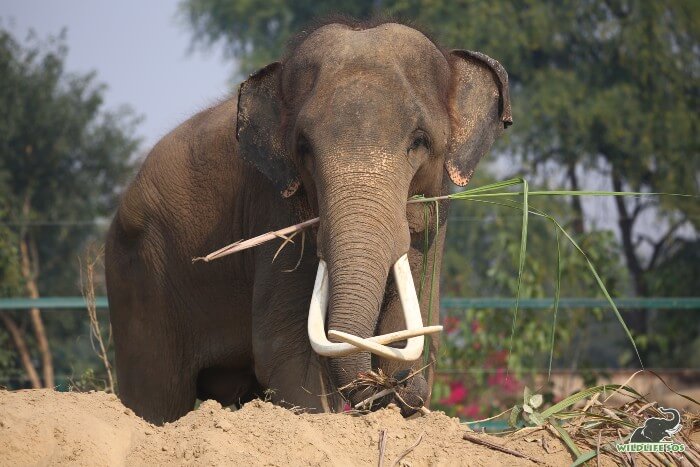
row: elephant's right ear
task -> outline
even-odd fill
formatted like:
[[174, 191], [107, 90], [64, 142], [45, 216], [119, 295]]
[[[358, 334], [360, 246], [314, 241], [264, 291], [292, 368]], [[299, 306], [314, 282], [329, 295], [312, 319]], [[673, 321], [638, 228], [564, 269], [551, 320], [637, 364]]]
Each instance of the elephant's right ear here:
[[274, 62], [253, 74], [240, 85], [238, 92], [238, 103], [236, 133], [240, 157], [253, 165], [271, 181], [273, 185], [285, 198], [294, 194], [300, 185], [300, 179], [285, 145], [281, 127], [282, 107], [279, 85], [279, 78], [282, 66], [279, 62]]

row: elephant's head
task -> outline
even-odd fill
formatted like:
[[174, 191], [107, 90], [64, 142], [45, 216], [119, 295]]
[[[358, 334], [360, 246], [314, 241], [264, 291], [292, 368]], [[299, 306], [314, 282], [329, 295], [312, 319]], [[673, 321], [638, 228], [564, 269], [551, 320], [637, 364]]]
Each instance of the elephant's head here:
[[[253, 74], [239, 89], [238, 138], [241, 156], [265, 174], [283, 197], [304, 196], [321, 219], [316, 243], [320, 264], [312, 306], [319, 325], [311, 341], [316, 351], [330, 357], [331, 376], [339, 388], [355, 378], [359, 372], [371, 370], [371, 355], [347, 343], [330, 342], [325, 335], [324, 324], [336, 340], [358, 343], [384, 358], [417, 360], [423, 337], [411, 339], [405, 350], [388, 347], [389, 337], [374, 339], [385, 293], [389, 271], [393, 269], [409, 329], [422, 326], [415, 289], [404, 257], [410, 245], [408, 197], [417, 194], [432, 196], [442, 194], [445, 171], [456, 185], [466, 186], [477, 164], [499, 134], [511, 123], [507, 74], [498, 62], [480, 53], [458, 50], [446, 53], [419, 31], [397, 23], [384, 23], [370, 28], [334, 23], [320, 27], [299, 40], [282, 62], [274, 63]], [[363, 396], [355, 394], [352, 403]]]
[[680, 417], [680, 413], [675, 409], [667, 409], [663, 407], [659, 407], [659, 411], [666, 415], [671, 415], [671, 419], [665, 418], [653, 417], [646, 420], [644, 426], [637, 429], [633, 432], [630, 442], [635, 443], [652, 442], [656, 443], [661, 442], [665, 437], [669, 437], [681, 430]]
[[671, 436], [681, 430], [680, 419], [680, 414], [678, 410], [672, 408], [668, 409], [659, 406], [659, 410], [666, 415], [671, 415], [671, 419], [659, 419], [660, 421], [656, 424], [657, 428], [657, 431], [662, 433], [666, 436]]

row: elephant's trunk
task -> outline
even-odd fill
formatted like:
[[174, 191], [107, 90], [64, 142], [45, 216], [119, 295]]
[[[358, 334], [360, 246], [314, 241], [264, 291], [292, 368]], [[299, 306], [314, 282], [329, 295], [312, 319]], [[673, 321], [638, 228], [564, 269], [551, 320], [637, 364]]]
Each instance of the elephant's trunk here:
[[672, 430], [676, 428], [679, 424], [680, 420], [680, 413], [675, 409], [666, 409], [662, 407], [659, 410], [665, 414], [665, 415], [670, 414], [672, 415], [671, 419], [668, 419], [667, 423], [665, 423], [664, 430]]
[[[330, 186], [338, 189], [328, 190], [320, 203], [321, 227], [321, 253], [328, 266], [329, 291], [328, 302], [328, 329], [352, 334], [361, 338], [369, 338], [375, 335], [386, 288], [388, 274], [393, 264], [408, 250], [410, 237], [405, 217], [406, 194], [402, 193], [391, 180], [379, 179], [383, 177], [364, 175], [362, 182], [348, 183], [348, 177], [343, 178], [344, 183]], [[357, 378], [358, 373], [371, 371], [371, 355], [366, 351], [357, 354], [330, 358], [331, 377], [338, 388], [344, 386]], [[348, 392], [352, 403], [356, 403], [367, 395], [357, 392]]]

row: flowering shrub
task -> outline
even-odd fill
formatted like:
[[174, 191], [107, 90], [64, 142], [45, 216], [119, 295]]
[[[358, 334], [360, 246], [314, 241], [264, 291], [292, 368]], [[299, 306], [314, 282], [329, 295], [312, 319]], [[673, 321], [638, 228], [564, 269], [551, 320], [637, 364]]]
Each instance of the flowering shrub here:
[[467, 311], [465, 320], [454, 316], [447, 316], [442, 320], [445, 330], [439, 358], [438, 373], [433, 390], [433, 408], [444, 411], [451, 416], [456, 416], [469, 421], [487, 417], [513, 406], [519, 399], [523, 385], [520, 379], [506, 371], [508, 356], [507, 350], [501, 346], [508, 340], [504, 333], [487, 333], [480, 317], [483, 312]]

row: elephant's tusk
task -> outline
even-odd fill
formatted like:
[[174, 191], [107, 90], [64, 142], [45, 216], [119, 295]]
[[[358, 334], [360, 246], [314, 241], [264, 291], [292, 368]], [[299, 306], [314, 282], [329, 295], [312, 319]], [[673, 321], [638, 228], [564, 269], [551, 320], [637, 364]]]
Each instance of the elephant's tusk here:
[[[393, 269], [406, 323], [408, 329], [365, 339], [338, 331], [329, 330], [329, 335], [345, 342], [339, 343], [331, 343], [325, 335], [325, 324], [328, 302], [328, 276], [326, 262], [320, 260], [309, 310], [308, 325], [308, 333], [312, 348], [320, 355], [334, 357], [349, 355], [366, 350], [388, 359], [409, 361], [418, 359], [423, 348], [424, 335], [442, 331], [442, 326], [433, 326], [423, 327], [420, 313], [420, 309], [408, 261], [407, 255], [403, 255], [395, 264]], [[385, 346], [387, 344], [408, 339], [405, 349], [397, 349]]]
[[[393, 267], [394, 277], [404, 315], [405, 322], [408, 330], [419, 329], [423, 328], [422, 318], [420, 312], [420, 305], [417, 296], [416, 291], [411, 272], [407, 254], [403, 254], [396, 262]], [[402, 356], [401, 360], [414, 360], [419, 358], [423, 350], [424, 344], [424, 338], [422, 336], [407, 339], [407, 346], [403, 349], [390, 349], [393, 350], [399, 350]]]
[[[420, 355], [422, 348], [417, 352], [406, 352], [408, 346], [404, 349], [399, 349], [386, 346], [373, 341], [372, 339], [364, 339], [344, 332], [333, 330], [329, 330], [328, 335], [356, 347], [360, 350], [368, 351], [374, 354], [384, 358], [396, 360], [416, 360]], [[422, 339], [423, 333], [418, 336]], [[422, 328], [416, 331], [423, 331]]]
[[414, 337], [430, 334], [434, 334], [442, 331], [443, 326], [439, 325], [429, 326], [414, 329], [408, 329], [389, 333], [367, 339], [360, 338], [351, 334], [334, 330], [329, 330], [328, 333], [329, 337], [335, 337], [341, 340], [346, 341], [344, 336], [351, 336], [352, 338], [364, 341], [370, 340], [373, 342], [380, 344], [387, 344], [408, 339]]

